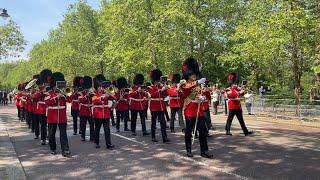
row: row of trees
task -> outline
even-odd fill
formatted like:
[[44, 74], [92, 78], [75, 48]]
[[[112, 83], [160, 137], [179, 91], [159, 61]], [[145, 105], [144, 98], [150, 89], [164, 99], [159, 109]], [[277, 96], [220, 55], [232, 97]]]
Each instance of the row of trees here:
[[213, 82], [225, 85], [227, 73], [231, 71], [238, 72], [243, 79], [248, 79], [251, 83], [250, 85], [256, 89], [262, 82], [273, 85], [277, 89], [287, 89], [291, 93], [295, 92], [296, 101], [299, 102], [302, 86], [306, 93], [314, 83], [314, 73], [320, 73], [320, 65], [316, 63], [319, 56], [319, 19], [320, 7], [317, 0], [258, 0], [254, 1], [232, 0], [137, 0], [101, 0], [101, 8], [97, 10], [92, 9], [84, 0], [71, 5], [58, 27], [50, 31], [48, 38], [35, 45], [29, 55], [30, 60], [9, 65], [14, 67], [5, 80], [8, 86], [12, 86], [21, 81], [25, 81], [45, 67], [65, 73], [69, 81], [76, 75], [92, 75], [102, 72], [109, 78], [113, 79], [119, 76], [124, 76], [131, 80], [135, 72], [144, 72], [146, 76], [152, 68], [160, 68], [167, 74], [181, 72], [181, 64], [186, 57], [193, 56], [197, 58], [206, 77]]

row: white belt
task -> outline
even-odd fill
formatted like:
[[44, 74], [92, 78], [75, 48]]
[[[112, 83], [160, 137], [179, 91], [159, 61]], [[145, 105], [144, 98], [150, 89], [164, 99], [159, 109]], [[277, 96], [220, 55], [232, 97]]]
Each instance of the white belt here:
[[67, 107], [65, 106], [48, 106], [47, 109], [65, 109]]
[[150, 98], [151, 101], [163, 101], [163, 98]]
[[72, 100], [72, 102], [79, 102], [79, 100]]
[[82, 106], [88, 107], [89, 108], [93, 106], [90, 104], [80, 104], [80, 108]]
[[231, 99], [226, 99], [229, 100], [235, 100], [240, 101], [240, 98], [235, 98]]
[[145, 101], [145, 99], [137, 99], [129, 97], [131, 98], [128, 99], [135, 101]]
[[39, 109], [39, 106], [40, 104], [44, 104], [45, 106], [46, 103], [42, 101], [38, 101], [37, 104], [37, 109]]
[[169, 97], [169, 100], [179, 100], [181, 98], [179, 97]]
[[103, 108], [108, 107], [109, 109], [109, 106], [107, 105], [95, 105], [91, 107], [93, 108], [91, 109], [98, 108]]

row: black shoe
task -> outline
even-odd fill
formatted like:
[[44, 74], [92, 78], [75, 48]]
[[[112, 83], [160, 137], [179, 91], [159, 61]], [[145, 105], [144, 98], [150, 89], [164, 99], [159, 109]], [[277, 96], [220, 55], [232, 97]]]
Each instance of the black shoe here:
[[229, 132], [226, 132], [226, 135], [231, 136], [233, 135]]
[[73, 135], [77, 135], [76, 131], [75, 133], [74, 131]]
[[137, 134], [136, 133], [132, 133], [132, 136], [137, 136]]
[[100, 145], [96, 145], [95, 148], [98, 148], [96, 149], [100, 148]]
[[157, 139], [153, 138], [152, 137], [152, 142], [158, 142]]
[[62, 154], [63, 157], [70, 157], [71, 155], [70, 151], [63, 151]]
[[187, 151], [187, 155], [186, 153], [187, 157], [193, 157], [193, 155], [191, 151]]
[[185, 132], [185, 128], [184, 128], [181, 130], [183, 134]]
[[56, 151], [51, 151], [51, 152], [52, 155], [56, 155], [57, 154]]
[[39, 136], [37, 136], [33, 139], [39, 139]]
[[253, 131], [249, 131], [246, 135], [245, 133], [245, 136], [249, 136], [254, 134], [254, 132]]
[[201, 156], [205, 158], [212, 159], [213, 159], [213, 155], [208, 153], [209, 152], [203, 152], [205, 153], [201, 153]]
[[171, 141], [169, 139], [165, 139], [164, 138], [163, 143], [169, 143]]
[[85, 138], [82, 138], [81, 141], [86, 141]]
[[212, 135], [208, 133], [206, 136], [208, 137], [212, 137]]
[[175, 133], [175, 130], [171, 130], [171, 133]]
[[112, 126], [115, 126], [115, 123], [112, 123]]
[[109, 144], [107, 145], [107, 149], [111, 149], [115, 147], [113, 146], [115, 145]]
[[46, 141], [42, 140], [41, 145], [46, 145]]
[[90, 138], [90, 141], [94, 141], [94, 139]]
[[127, 128], [125, 128], [124, 131], [131, 131]]
[[117, 128], [117, 132], [120, 132], [119, 128], [118, 130]]
[[144, 131], [143, 136], [147, 136], [151, 134], [147, 132], [145, 132]]

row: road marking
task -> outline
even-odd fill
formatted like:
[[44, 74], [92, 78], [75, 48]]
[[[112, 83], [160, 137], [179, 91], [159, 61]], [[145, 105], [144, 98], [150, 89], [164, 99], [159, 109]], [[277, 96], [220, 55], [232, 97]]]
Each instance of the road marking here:
[[[200, 162], [195, 160], [191, 158], [186, 157], [172, 151], [168, 150], [170, 153], [174, 154], [175, 157], [179, 159], [185, 160], [194, 163], [195, 165], [199, 165], [204, 166], [216, 171], [230, 175], [243, 180], [248, 180], [252, 178], [248, 178], [235, 173], [229, 172], [225, 170], [208, 164], [204, 162]], [[132, 142], [140, 144], [144, 146], [145, 146], [149, 145], [138, 141], [134, 139], [130, 138], [117, 134], [111, 133], [112, 134], [116, 136], [127, 140]], [[153, 144], [149, 144], [151, 145]]]

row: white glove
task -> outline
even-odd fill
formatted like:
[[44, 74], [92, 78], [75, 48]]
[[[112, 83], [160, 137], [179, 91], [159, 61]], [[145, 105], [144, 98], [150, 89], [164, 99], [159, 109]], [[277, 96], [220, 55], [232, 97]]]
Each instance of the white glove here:
[[200, 96], [199, 99], [200, 102], [204, 102], [206, 99], [206, 97], [204, 96]]
[[202, 78], [196, 82], [198, 82], [198, 84], [205, 84], [206, 80], [206, 78]]

